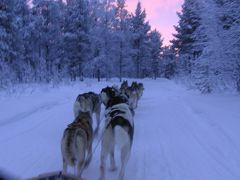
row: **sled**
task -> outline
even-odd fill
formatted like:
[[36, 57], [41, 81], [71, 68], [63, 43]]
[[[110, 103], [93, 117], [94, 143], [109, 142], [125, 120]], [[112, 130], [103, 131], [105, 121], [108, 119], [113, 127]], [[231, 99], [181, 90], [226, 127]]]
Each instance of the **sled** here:
[[83, 180], [80, 178], [78, 178], [73, 175], [69, 174], [63, 174], [62, 171], [55, 171], [57, 172], [52, 172], [41, 174], [35, 177], [30, 178], [27, 180]]

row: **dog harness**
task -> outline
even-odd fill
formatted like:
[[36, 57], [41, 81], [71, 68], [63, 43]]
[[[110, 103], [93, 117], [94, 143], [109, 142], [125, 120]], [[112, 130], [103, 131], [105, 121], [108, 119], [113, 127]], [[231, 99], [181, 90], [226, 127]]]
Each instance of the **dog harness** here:
[[132, 144], [133, 138], [134, 128], [127, 119], [126, 119], [119, 115], [119, 117], [117, 114], [116, 116], [112, 118], [106, 127], [107, 129], [110, 125], [113, 130], [117, 125], [118, 125], [122, 127], [126, 130], [130, 137], [131, 144]]

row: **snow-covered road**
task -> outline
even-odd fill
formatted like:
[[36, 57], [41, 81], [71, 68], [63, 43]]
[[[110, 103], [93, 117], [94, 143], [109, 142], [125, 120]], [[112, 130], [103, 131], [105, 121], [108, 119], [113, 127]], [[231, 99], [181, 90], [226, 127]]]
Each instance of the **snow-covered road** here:
[[[240, 180], [240, 97], [235, 95], [200, 95], [199, 93], [187, 90], [183, 87], [171, 81], [161, 79], [156, 81], [152, 80], [144, 80], [145, 91], [143, 96], [136, 111], [135, 122], [135, 132], [132, 153], [127, 167], [126, 176], [127, 180]], [[62, 164], [60, 149], [60, 142], [64, 128], [73, 120], [73, 102], [78, 94], [89, 90], [97, 92], [107, 85], [111, 85], [115, 82], [107, 82], [96, 83], [93, 79], [73, 86], [63, 86], [59, 88], [50, 89], [22, 95], [0, 98], [0, 168], [7, 170], [19, 177], [24, 178], [35, 176], [42, 173], [52, 171], [61, 170]], [[100, 147], [97, 147], [92, 161], [90, 165], [83, 175], [87, 179], [91, 180], [98, 179], [99, 171], [99, 165]], [[107, 172], [107, 179], [112, 180], [117, 179], [117, 172]], [[95, 148], [98, 139], [96, 139], [93, 146]]]

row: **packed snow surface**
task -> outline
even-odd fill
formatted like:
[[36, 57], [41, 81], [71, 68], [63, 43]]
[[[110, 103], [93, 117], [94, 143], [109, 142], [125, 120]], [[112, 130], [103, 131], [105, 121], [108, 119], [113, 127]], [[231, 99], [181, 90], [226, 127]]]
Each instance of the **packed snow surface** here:
[[[140, 100], [134, 117], [135, 125], [135, 132], [132, 150], [129, 162], [127, 166], [125, 180], [240, 180], [240, 97], [237, 95], [217, 94], [209, 95], [201, 95], [200, 93], [188, 90], [182, 86], [168, 80], [163, 79], [153, 80], [148, 79], [140, 81], [144, 83], [145, 90], [143, 96]], [[60, 143], [64, 130], [68, 124], [73, 121], [73, 104], [78, 94], [89, 91], [99, 92], [104, 87], [108, 85], [119, 84], [115, 79], [109, 82], [103, 81], [99, 83], [95, 80], [87, 80], [84, 82], [78, 82], [72, 85], [63, 85], [56, 88], [52, 88], [41, 86], [31, 93], [27, 91], [20, 92], [16, 91], [14, 94], [0, 93], [0, 169], [10, 172], [15, 176], [23, 179], [35, 176], [47, 172], [62, 170], [62, 161], [60, 147]], [[99, 138], [94, 140], [93, 149], [95, 149], [90, 166], [83, 172], [83, 178], [91, 180], [98, 179], [99, 175], [99, 160], [101, 147], [97, 145]], [[106, 177], [109, 180], [117, 179], [118, 171], [114, 172], [107, 171]], [[104, 123], [104, 108], [102, 104], [101, 127]], [[118, 154], [116, 154], [118, 168], [120, 164]]]

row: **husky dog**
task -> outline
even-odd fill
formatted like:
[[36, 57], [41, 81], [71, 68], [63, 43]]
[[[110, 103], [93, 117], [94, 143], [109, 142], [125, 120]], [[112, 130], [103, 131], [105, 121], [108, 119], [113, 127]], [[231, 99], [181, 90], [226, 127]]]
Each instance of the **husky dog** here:
[[106, 104], [110, 101], [109, 100], [116, 96], [119, 96], [121, 93], [117, 88], [113, 86], [111, 87], [106, 86], [108, 87], [104, 88], [103, 88], [100, 94], [101, 98], [101, 100], [106, 107], [108, 105]]
[[142, 97], [144, 88], [142, 83], [138, 83], [134, 81], [134, 83], [133, 81], [130, 87], [130, 89], [132, 92], [136, 92], [138, 101], [141, 97]]
[[135, 88], [129, 87], [127, 89], [126, 87], [125, 93], [129, 98], [129, 105], [131, 109], [135, 109], [137, 108], [138, 100], [139, 99], [138, 96], [137, 90], [133, 89]]
[[111, 88], [107, 87], [107, 88], [103, 89], [101, 94], [104, 94], [106, 106], [105, 117], [106, 117], [105, 124], [101, 146], [100, 169], [100, 180], [104, 180], [105, 176], [106, 160], [108, 155], [110, 155], [110, 170], [115, 171], [116, 167], [114, 155], [114, 148], [116, 144], [120, 148], [121, 156], [121, 167], [119, 175], [119, 180], [123, 180], [125, 172], [125, 170], [130, 154], [133, 138], [134, 129], [133, 116], [128, 104], [127, 103], [128, 100], [123, 96], [113, 96], [113, 89], [111, 92]]
[[138, 90], [139, 98], [142, 97], [144, 89], [143, 83], [138, 83]]
[[89, 164], [91, 160], [92, 154], [92, 148], [93, 134], [92, 121], [91, 116], [89, 112], [81, 112], [75, 119], [72, 123], [68, 125], [64, 132], [61, 143], [61, 149], [63, 161], [63, 173], [66, 174], [67, 172], [67, 165], [71, 166], [75, 168], [75, 171], [77, 168], [77, 177], [80, 178], [83, 171]]
[[100, 120], [101, 106], [101, 99], [99, 95], [93, 92], [87, 92], [89, 93], [85, 93], [78, 95], [74, 104], [74, 114], [76, 118], [80, 112], [90, 112], [91, 115], [91, 117], [94, 112], [96, 117], [97, 122], [97, 126], [94, 132], [94, 134], [97, 134], [99, 129]]
[[126, 80], [127, 81], [123, 81], [122, 85], [121, 83], [120, 91], [123, 93], [125, 93], [127, 88], [128, 88], [128, 81]]

